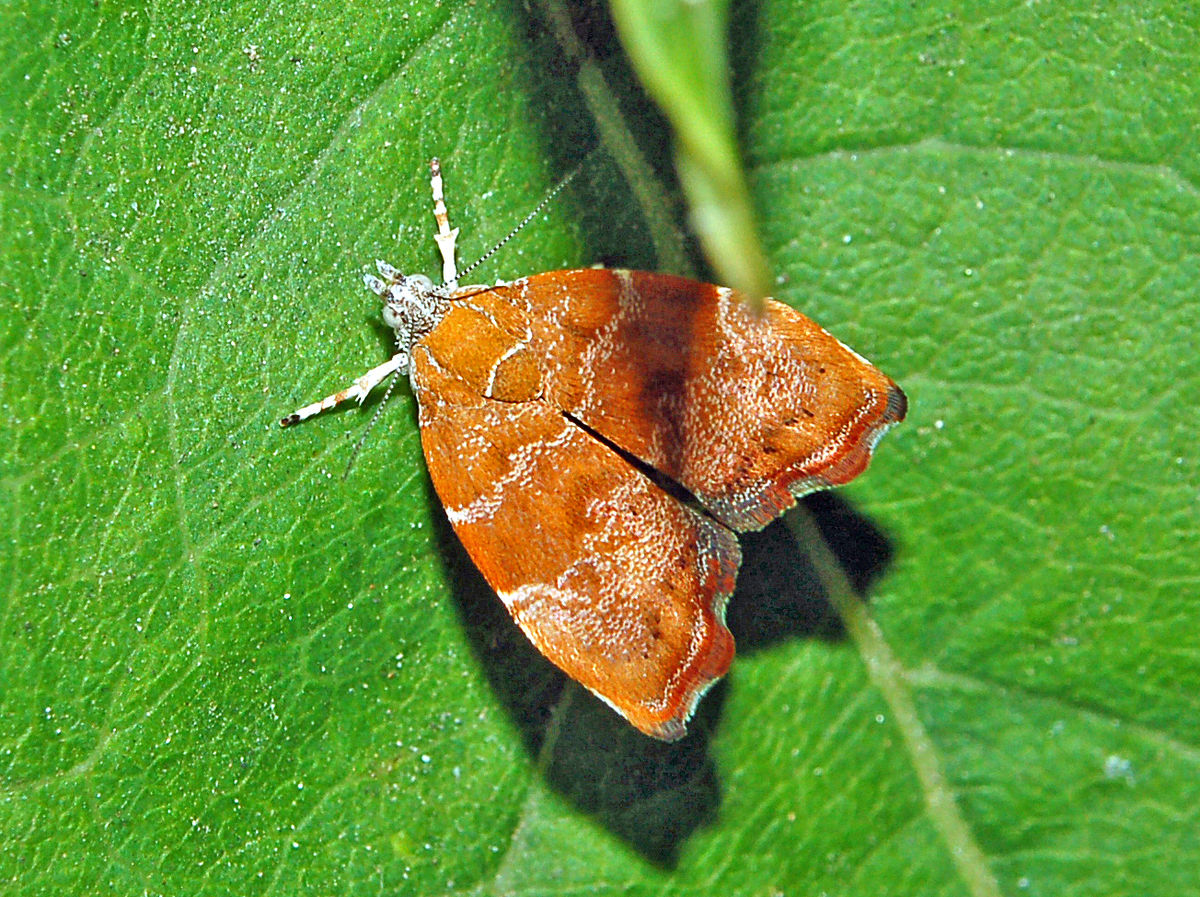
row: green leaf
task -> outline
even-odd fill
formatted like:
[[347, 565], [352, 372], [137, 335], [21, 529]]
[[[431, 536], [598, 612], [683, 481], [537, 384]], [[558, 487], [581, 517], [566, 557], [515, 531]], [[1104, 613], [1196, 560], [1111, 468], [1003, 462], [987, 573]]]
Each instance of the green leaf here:
[[[1197, 27], [1174, 8], [998, 3], [951, 11], [908, 5], [776, 3], [731, 9], [734, 101], [776, 291], [895, 376], [911, 396], [910, 419], [884, 440], [868, 473], [839, 496], [806, 507], [868, 605], [848, 603], [846, 636], [831, 621], [819, 583], [844, 598], [817, 541], [802, 550], [785, 529], [752, 540], [730, 615], [741, 651], [726, 682], [704, 700], [690, 738], [672, 747], [645, 740], [533, 653], [459, 548], [427, 483], [408, 388], [400, 387], [347, 480], [339, 477], [374, 405], [279, 431], [276, 419], [384, 360], [389, 344], [358, 274], [378, 256], [409, 270], [438, 270], [424, 166], [440, 155], [464, 261], [496, 242], [614, 123], [597, 123], [548, 23], [517, 4], [11, 5], [0, 14], [0, 214], [0, 405], [3, 409], [0, 656], [0, 876], [16, 893], [325, 894], [1198, 894], [1200, 646], [1196, 616], [1200, 475], [1190, 430], [1200, 395], [1197, 193]], [[480, 273], [486, 279], [602, 260], [653, 268], [663, 230], [601, 151], [575, 186]], [[595, 10], [575, 23], [609, 82], [622, 124], [663, 172], [666, 137]]]

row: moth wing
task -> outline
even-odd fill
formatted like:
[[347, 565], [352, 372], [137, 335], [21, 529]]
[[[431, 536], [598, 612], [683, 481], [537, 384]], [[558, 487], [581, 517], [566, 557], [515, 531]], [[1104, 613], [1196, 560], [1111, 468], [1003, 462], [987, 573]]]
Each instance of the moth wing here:
[[413, 353], [413, 384], [419, 400], [422, 443], [432, 481], [459, 539], [518, 624], [541, 653], [647, 734], [669, 741], [680, 737], [700, 697], [728, 668], [734, 653], [733, 639], [724, 624], [724, 607], [734, 586], [741, 555], [735, 535], [725, 527], [672, 498], [618, 453], [541, 401], [501, 401], [485, 397], [437, 360], [438, 348], [418, 343]]
[[888, 427], [904, 418], [907, 399], [895, 383], [808, 318], [781, 303], [767, 299], [763, 315], [756, 315], [734, 291], [668, 275], [600, 269], [582, 269], [533, 276], [508, 288], [523, 293], [535, 338], [545, 355], [547, 400], [614, 444], [687, 488], [716, 517], [738, 531], [760, 529], [810, 491], [846, 483], [865, 469], [875, 443]]

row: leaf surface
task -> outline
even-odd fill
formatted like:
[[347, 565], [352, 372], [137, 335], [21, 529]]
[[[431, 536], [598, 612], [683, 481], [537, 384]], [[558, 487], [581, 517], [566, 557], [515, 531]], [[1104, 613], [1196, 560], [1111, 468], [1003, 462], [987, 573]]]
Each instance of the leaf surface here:
[[[524, 641], [456, 544], [424, 474], [411, 395], [402, 385], [346, 481], [339, 477], [374, 405], [280, 432], [276, 419], [384, 360], [389, 342], [358, 273], [380, 256], [409, 271], [437, 271], [424, 165], [440, 155], [464, 261], [482, 255], [596, 142], [597, 126], [540, 14], [512, 4], [10, 5], [0, 16], [0, 278], [1, 532], [0, 695], [0, 877], [22, 893], [353, 894], [1199, 894], [1200, 644], [1196, 619], [1200, 475], [1191, 433], [1200, 393], [1197, 162], [1197, 25], [1168, 5], [1125, 11], [1072, 4], [985, 4], [953, 12], [895, 4], [779, 3], [731, 8], [735, 108], [776, 291], [898, 379], [911, 397], [910, 419], [882, 442], [870, 472], [837, 498], [808, 507], [866, 596], [892, 667], [837, 632], [804, 549], [777, 531], [751, 546], [730, 614], [741, 655], [680, 746], [652, 744], [560, 677]], [[483, 279], [604, 261], [653, 269], [656, 226], [602, 151], [568, 193], [481, 272]], [[636, 89], [596, 10], [577, 27], [609, 78], [623, 125], [670, 184], [664, 124]], [[979, 863], [957, 861], [945, 821], [956, 818]]]

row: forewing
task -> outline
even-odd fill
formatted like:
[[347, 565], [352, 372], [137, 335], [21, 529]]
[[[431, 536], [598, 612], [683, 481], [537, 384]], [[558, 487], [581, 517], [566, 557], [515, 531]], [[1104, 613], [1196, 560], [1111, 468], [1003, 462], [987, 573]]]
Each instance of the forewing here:
[[887, 428], [905, 417], [906, 400], [896, 384], [805, 316], [772, 299], [758, 316], [733, 291], [668, 275], [596, 269], [539, 274], [505, 288], [527, 305], [534, 343], [543, 358], [546, 400], [592, 428], [595, 432], [687, 488], [714, 515], [737, 530], [760, 529], [807, 492], [847, 482], [866, 467], [873, 445]]
[[[529, 639], [550, 660], [613, 707], [644, 733], [669, 740], [683, 736], [688, 717], [705, 690], [728, 669], [735, 648], [722, 619], [741, 558], [736, 537], [724, 526], [673, 499], [614, 450], [541, 401], [499, 401], [468, 385], [446, 362], [460, 338], [444, 321], [431, 340], [414, 347], [412, 377], [420, 405], [421, 436], [429, 472], [449, 519], [467, 551]], [[505, 366], [526, 347], [504, 353]]]

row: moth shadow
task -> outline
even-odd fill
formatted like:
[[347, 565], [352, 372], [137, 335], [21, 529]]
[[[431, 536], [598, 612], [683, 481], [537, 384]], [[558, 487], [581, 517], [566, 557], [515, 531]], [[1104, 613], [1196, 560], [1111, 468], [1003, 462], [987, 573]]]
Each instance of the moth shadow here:
[[[781, 519], [759, 532], [742, 535], [743, 562], [736, 591], [727, 610], [727, 621], [741, 655], [794, 637], [839, 641], [845, 637], [844, 628], [825, 591], [803, 545]], [[800, 503], [810, 513], [822, 537], [839, 562], [855, 592], [863, 599], [890, 565], [896, 551], [890, 537], [838, 493], [824, 492], [807, 495]]]
[[[669, 745], [644, 736], [543, 658], [514, 624], [498, 598], [474, 566], [441, 512], [433, 514], [440, 552], [465, 632], [495, 693], [551, 787], [658, 867], [673, 870], [686, 839], [695, 831], [716, 821], [721, 801], [721, 782], [708, 747], [712, 733], [716, 731], [728, 685], [722, 681], [703, 699], [684, 739]], [[777, 523], [760, 533], [743, 537], [744, 561], [737, 591], [726, 616], [742, 654], [787, 638], [814, 637], [836, 640], [844, 635], [804, 550], [785, 526]], [[857, 589], [864, 592], [887, 566], [894, 552], [885, 535], [841, 497], [825, 494], [803, 500]], [[737, 662], [730, 672], [736, 688]]]

